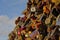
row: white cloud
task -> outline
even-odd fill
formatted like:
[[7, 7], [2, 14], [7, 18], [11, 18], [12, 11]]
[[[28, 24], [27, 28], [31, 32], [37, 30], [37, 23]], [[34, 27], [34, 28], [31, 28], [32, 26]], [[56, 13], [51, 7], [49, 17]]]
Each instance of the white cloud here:
[[0, 35], [2, 36], [6, 36], [12, 31], [15, 26], [14, 22], [16, 18], [12, 18], [11, 20], [8, 16], [0, 16]]

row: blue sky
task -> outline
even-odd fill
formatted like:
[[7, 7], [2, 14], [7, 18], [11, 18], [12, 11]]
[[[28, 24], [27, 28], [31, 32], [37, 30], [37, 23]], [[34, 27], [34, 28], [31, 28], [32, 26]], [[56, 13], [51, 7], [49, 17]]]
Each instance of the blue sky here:
[[8, 15], [11, 19], [11, 17], [20, 16], [22, 11], [25, 9], [26, 5], [26, 0], [0, 0], [0, 15]]
[[13, 30], [15, 26], [14, 21], [15, 21], [17, 17], [22, 15], [22, 12], [26, 7], [27, 0], [0, 0], [0, 40], [7, 40], [8, 38], [8, 34]]

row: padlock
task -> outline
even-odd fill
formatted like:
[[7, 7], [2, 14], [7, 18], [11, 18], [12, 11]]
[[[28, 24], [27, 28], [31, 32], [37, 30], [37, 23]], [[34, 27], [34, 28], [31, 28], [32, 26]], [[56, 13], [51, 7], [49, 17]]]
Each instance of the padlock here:
[[36, 10], [36, 8], [35, 7], [31, 7], [31, 12], [35, 12]]

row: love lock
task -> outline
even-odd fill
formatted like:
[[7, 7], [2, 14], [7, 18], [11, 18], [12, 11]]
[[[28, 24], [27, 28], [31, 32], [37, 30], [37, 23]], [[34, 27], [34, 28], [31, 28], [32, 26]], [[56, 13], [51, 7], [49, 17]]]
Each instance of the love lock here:
[[28, 35], [25, 35], [25, 37], [28, 37]]
[[36, 8], [35, 7], [31, 7], [31, 12], [35, 12], [36, 10]]
[[60, 28], [57, 29], [60, 31]]

